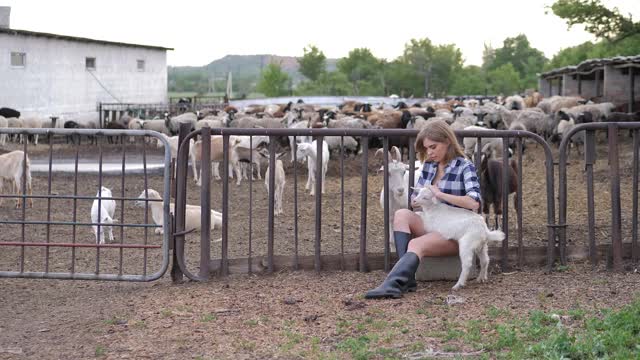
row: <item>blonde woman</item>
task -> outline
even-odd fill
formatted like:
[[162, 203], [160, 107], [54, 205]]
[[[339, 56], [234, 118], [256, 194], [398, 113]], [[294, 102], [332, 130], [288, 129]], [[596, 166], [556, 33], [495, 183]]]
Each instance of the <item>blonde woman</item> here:
[[[448, 205], [467, 209], [471, 211], [478, 209], [481, 201], [479, 180], [475, 167], [466, 157], [453, 131], [445, 121], [433, 121], [420, 131], [416, 140], [416, 150], [418, 157], [424, 164], [416, 188], [429, 186], [440, 201]], [[454, 256], [458, 254], [458, 245], [456, 241], [444, 238], [437, 232], [426, 232], [422, 218], [411, 209], [401, 209], [395, 212], [393, 227], [396, 249], [399, 259], [382, 284], [365, 295], [367, 299], [386, 298], [401, 298], [405, 292], [416, 291], [415, 273], [422, 257]]]

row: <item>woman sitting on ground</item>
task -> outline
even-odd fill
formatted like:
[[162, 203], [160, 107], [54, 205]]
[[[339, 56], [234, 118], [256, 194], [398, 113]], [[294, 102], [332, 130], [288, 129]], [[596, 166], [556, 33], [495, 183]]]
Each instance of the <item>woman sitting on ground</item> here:
[[[419, 132], [415, 145], [419, 160], [425, 163], [416, 188], [430, 186], [436, 197], [442, 202], [451, 206], [475, 210], [480, 207], [480, 187], [476, 170], [472, 162], [466, 159], [454, 133], [445, 121], [433, 121]], [[399, 259], [382, 284], [376, 288], [367, 292], [365, 298], [369, 299], [386, 298], [401, 298], [404, 292], [416, 291], [415, 273], [422, 257], [436, 257], [453, 256], [458, 254], [458, 244], [455, 240], [446, 239], [436, 232], [427, 233], [421, 217], [410, 209], [401, 209], [395, 212], [393, 227], [396, 250]]]

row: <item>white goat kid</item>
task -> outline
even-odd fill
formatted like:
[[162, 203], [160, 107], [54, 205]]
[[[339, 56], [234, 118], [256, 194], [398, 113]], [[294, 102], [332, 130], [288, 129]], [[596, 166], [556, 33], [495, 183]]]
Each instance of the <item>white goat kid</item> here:
[[[179, 141], [179, 136], [170, 137], [162, 133], [158, 134], [166, 139], [170, 146], [171, 160], [174, 160], [174, 177], [177, 170], [177, 162], [175, 162], [178, 153]], [[194, 181], [197, 182], [198, 180], [195, 163], [196, 159], [194, 149], [194, 145], [195, 143], [193, 139], [189, 139], [189, 156], [192, 166]], [[160, 139], [156, 138], [157, 142], [157, 147], [160, 148], [164, 147], [164, 143]]]
[[[307, 158], [308, 172], [308, 179], [305, 188], [306, 190], [310, 190], [310, 195], [315, 195], [316, 174], [317, 148], [317, 141], [315, 140], [310, 143], [300, 143], [297, 148], [297, 160], [302, 161], [305, 157]], [[322, 193], [325, 194], [325, 178], [328, 167], [329, 155], [329, 151], [328, 144], [323, 141], [322, 149], [322, 160], [321, 185]]]
[[446, 239], [452, 239], [458, 242], [462, 270], [458, 281], [452, 289], [457, 290], [464, 287], [473, 263], [474, 253], [478, 256], [481, 268], [477, 280], [479, 282], [486, 282], [488, 278], [488, 267], [489, 263], [488, 248], [488, 242], [502, 242], [506, 235], [501, 231], [489, 231], [482, 216], [469, 210], [450, 206], [440, 202], [435, 196], [429, 187], [420, 188], [417, 196], [413, 199], [414, 203], [421, 206], [423, 210], [420, 214], [427, 232], [436, 232], [440, 234]]
[[103, 186], [96, 196], [100, 198], [93, 201], [91, 212], [91, 219], [92, 223], [100, 223], [100, 230], [98, 234], [98, 225], [91, 225], [96, 238], [96, 243], [101, 244], [105, 244], [105, 239], [104, 235], [105, 231], [108, 232], [110, 242], [114, 242], [112, 227], [109, 225], [115, 222], [114, 218], [116, 206], [115, 200], [111, 199], [102, 199], [105, 198], [111, 198], [112, 194], [111, 190]]

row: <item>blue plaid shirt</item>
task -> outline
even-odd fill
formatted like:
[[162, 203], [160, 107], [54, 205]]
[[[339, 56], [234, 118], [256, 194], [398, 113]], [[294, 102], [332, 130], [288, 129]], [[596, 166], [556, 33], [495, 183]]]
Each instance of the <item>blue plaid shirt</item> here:
[[[436, 186], [444, 193], [460, 196], [468, 196], [480, 203], [481, 201], [479, 179], [475, 167], [471, 161], [463, 157], [456, 157], [445, 167], [443, 177]], [[415, 187], [417, 189], [422, 187], [426, 184], [431, 184], [437, 172], [438, 164], [435, 162], [425, 162], [422, 169], [422, 173]], [[456, 206], [443, 201], [442, 202], [452, 206]]]

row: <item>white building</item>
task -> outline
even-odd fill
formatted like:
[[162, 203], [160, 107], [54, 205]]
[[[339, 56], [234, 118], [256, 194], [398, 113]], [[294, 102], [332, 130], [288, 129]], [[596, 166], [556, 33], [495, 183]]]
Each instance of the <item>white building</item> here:
[[170, 48], [114, 42], [77, 37], [13, 29], [9, 27], [10, 7], [0, 7], [0, 106], [13, 108], [26, 115], [98, 115], [98, 107], [100, 102], [115, 103], [167, 103], [167, 72], [166, 53]]

